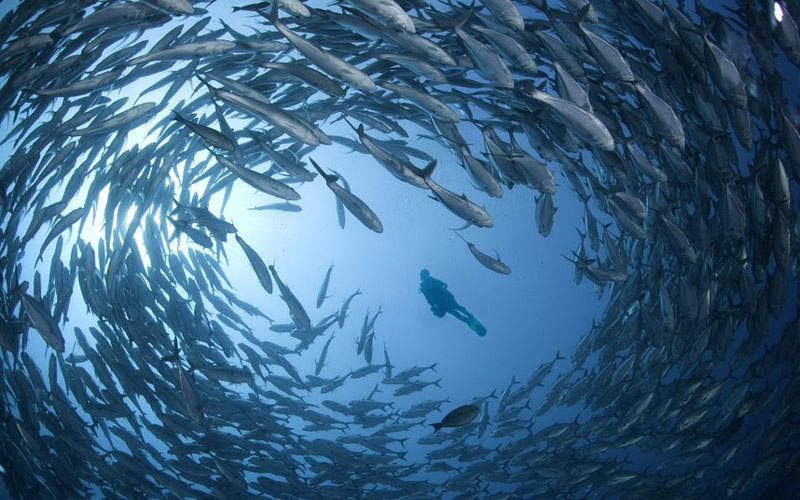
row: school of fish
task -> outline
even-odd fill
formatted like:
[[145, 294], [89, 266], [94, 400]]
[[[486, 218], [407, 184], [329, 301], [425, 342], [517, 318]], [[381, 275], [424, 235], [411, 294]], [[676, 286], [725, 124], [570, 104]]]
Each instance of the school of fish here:
[[[0, 23], [0, 105], [3, 157], [0, 172], [0, 347], [0, 474], [13, 498], [450, 498], [794, 498], [800, 482], [800, 322], [798, 318], [800, 142], [797, 87], [800, 1], [728, 2], [723, 8], [656, 0], [481, 0], [472, 3], [399, 0], [224, 2], [224, 16], [213, 14], [223, 1], [12, 1]], [[359, 290], [326, 313], [331, 264], [312, 310], [291, 291], [293, 278], [223, 212], [235, 185], [257, 190], [255, 210], [302, 212], [305, 183], [326, 183], [342, 229], [348, 214], [377, 234], [385, 229], [366, 193], [354, 192], [325, 152], [333, 143], [355, 150], [419, 192], [418, 199], [481, 229], [494, 226], [483, 201], [514, 189], [531, 191], [537, 231], [546, 238], [556, 222], [555, 190], [569, 188], [585, 208], [582, 221], [557, 220], [578, 227], [577, 246], [564, 256], [574, 263], [574, 282], [587, 278], [609, 303], [566, 360], [560, 354], [522, 379], [472, 401], [429, 400], [410, 404], [405, 396], [442, 383], [431, 365], [398, 370], [385, 350], [373, 360], [380, 307], [354, 328], [361, 367], [338, 375], [325, 370], [328, 346], [349, 334], [346, 319]], [[265, 312], [234, 294], [225, 269], [242, 265], [266, 294], [277, 293], [286, 309]], [[474, 189], [463, 195], [449, 189], [423, 145], [432, 139], [457, 160]], [[360, 400], [337, 400], [337, 388], [360, 378], [372, 379], [376, 389]], [[511, 274], [511, 267], [462, 238], [478, 264], [498, 273]], [[73, 298], [94, 320], [87, 328], [66, 319]], [[32, 334], [48, 346], [44, 360], [25, 350]], [[100, 239], [89, 241], [84, 230], [97, 218], [103, 221]], [[314, 357], [314, 374], [297, 368], [299, 357]], [[126, 139], [136, 130], [159, 139], [141, 143]], [[270, 333], [250, 327], [257, 320], [270, 322]], [[271, 316], [289, 313], [290, 323], [275, 323]], [[117, 93], [135, 87], [136, 100]], [[551, 414], [555, 424], [536, 425]]]

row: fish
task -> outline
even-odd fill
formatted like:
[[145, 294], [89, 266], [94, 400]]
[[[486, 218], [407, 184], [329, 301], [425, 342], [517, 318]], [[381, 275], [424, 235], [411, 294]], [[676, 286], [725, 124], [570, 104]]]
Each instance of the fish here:
[[496, 87], [504, 89], [514, 89], [514, 79], [509, 69], [498, 55], [462, 29], [463, 26], [473, 13], [470, 9], [451, 20], [439, 14], [433, 14], [434, 18], [454, 31], [463, 44], [478, 73]]
[[97, 75], [73, 82], [64, 87], [57, 87], [34, 89], [32, 91], [38, 95], [56, 97], [74, 97], [112, 86], [122, 75], [122, 70], [112, 70]]
[[327, 355], [328, 350], [331, 342], [334, 336], [333, 332], [324, 345], [319, 357], [315, 363], [315, 375], [319, 376], [323, 367], [325, 366], [325, 362]]
[[311, 330], [311, 323], [308, 315], [300, 302], [287, 286], [281, 281], [275, 269], [274, 265], [269, 265], [268, 268], [274, 278], [282, 299], [287, 304], [291, 316], [297, 327], [307, 330]]
[[500, 260], [499, 255], [497, 258], [493, 258], [485, 254], [476, 248], [475, 245], [467, 241], [460, 233], [456, 232], [456, 235], [466, 243], [470, 252], [471, 252], [478, 262], [486, 268], [499, 274], [510, 274], [511, 270], [507, 265]]
[[357, 295], [361, 295], [360, 289], [355, 292], [346, 298], [337, 314], [337, 321], [340, 328], [344, 328], [344, 322], [347, 316], [347, 311], [351, 302]]
[[42, 260], [42, 256], [48, 245], [62, 233], [73, 225], [79, 220], [83, 218], [85, 212], [84, 207], [79, 207], [74, 210], [66, 214], [54, 224], [50, 232], [49, 232], [41, 246], [37, 261]]
[[225, 150], [232, 153], [235, 149], [233, 142], [224, 134], [211, 128], [188, 120], [175, 110], [173, 110], [175, 120], [181, 123], [201, 137], [210, 146]]
[[237, 234], [235, 238], [244, 252], [260, 284], [268, 294], [271, 294], [273, 290], [272, 279], [271, 281], [270, 273], [258, 253], [251, 247]]
[[369, 0], [346, 0], [346, 2], [365, 15], [379, 22], [397, 30], [402, 30], [409, 33], [416, 33], [415, 24], [402, 7], [393, 0], [381, 0], [377, 2]]
[[201, 425], [204, 421], [205, 416], [200, 398], [192, 382], [183, 368], [179, 355], [179, 350], [177, 337], [174, 338], [174, 349], [172, 357], [177, 365], [180, 391], [183, 397], [184, 406], [191, 420], [197, 425]]
[[295, 201], [300, 199], [300, 194], [291, 187], [281, 182], [274, 179], [266, 174], [260, 173], [239, 165], [223, 156], [212, 152], [217, 161], [233, 173], [240, 179], [256, 189], [280, 199], [291, 201]]
[[459, 151], [464, 167], [468, 172], [470, 177], [475, 183], [480, 190], [485, 192], [491, 196], [497, 198], [503, 197], [503, 191], [499, 181], [495, 178], [495, 174], [487, 164], [472, 155], [468, 148], [462, 146]]
[[319, 165], [313, 159], [308, 157], [312, 164], [325, 181], [328, 186], [342, 203], [364, 226], [373, 231], [379, 233], [383, 233], [383, 226], [377, 215], [359, 198], [339, 186], [336, 182], [339, 178], [338, 176], [324, 173]]
[[417, 168], [412, 164], [406, 160], [388, 152], [381, 144], [366, 133], [363, 124], [359, 124], [356, 128], [345, 118], [346, 123], [357, 133], [361, 142], [370, 154], [395, 177], [416, 187], [423, 188], [427, 187]]
[[266, 62], [260, 62], [259, 65], [265, 68], [284, 71], [294, 76], [325, 93], [331, 96], [342, 97], [346, 94], [345, 90], [332, 80], [323, 74], [311, 68], [297, 64]]
[[326, 295], [330, 280], [331, 273], [333, 268], [333, 264], [331, 264], [326, 272], [325, 276], [318, 292], [316, 303], [316, 308], [319, 309], [322, 305], [324, 301], [328, 296]]
[[439, 185], [430, 178], [436, 166], [436, 160], [433, 160], [422, 170], [421, 175], [428, 186], [434, 194], [437, 199], [454, 214], [469, 223], [479, 227], [493, 227], [493, 221], [491, 215], [484, 209], [467, 199], [465, 195], [459, 196], [443, 187]]
[[477, 417], [481, 410], [478, 406], [469, 405], [463, 405], [447, 413], [441, 421], [437, 423], [431, 424], [434, 429], [434, 433], [445, 427], [460, 427], [469, 424]]
[[515, 5], [509, 0], [481, 0], [481, 1], [499, 22], [515, 30], [520, 31], [525, 29], [524, 19]]
[[556, 73], [556, 85], [557, 91], [560, 97], [569, 101], [576, 105], [588, 113], [593, 113], [592, 105], [588, 94], [576, 79], [556, 60], [553, 65]]
[[223, 381], [233, 383], [248, 383], [253, 381], [253, 375], [246, 367], [242, 368], [223, 365], [204, 365], [196, 366], [190, 364], [190, 368], [194, 370], [199, 370], [203, 375], [212, 380]]
[[139, 123], [144, 120], [149, 119], [157, 105], [155, 102], [147, 102], [136, 105], [129, 109], [100, 122], [81, 129], [74, 129], [68, 133], [70, 136], [77, 137], [81, 136], [102, 135], [121, 130]]
[[263, 97], [256, 99], [246, 96], [237, 94], [221, 89], [214, 89], [214, 95], [218, 98], [247, 113], [277, 126], [296, 139], [313, 146], [321, 144], [331, 145], [331, 141], [324, 132], [315, 125], [293, 115], [275, 106], [264, 101]]
[[545, 237], [549, 236], [552, 229], [555, 215], [558, 209], [554, 204], [551, 195], [544, 193], [535, 199], [535, 218], [538, 232]]
[[531, 93], [532, 98], [546, 105], [562, 118], [571, 131], [580, 139], [591, 145], [610, 152], [614, 149], [615, 141], [606, 127], [594, 114], [588, 112], [569, 101], [551, 96], [543, 92], [533, 89]]
[[[634, 82], [636, 78], [631, 69], [625, 57], [619, 52], [615, 46], [585, 27], [585, 23], [579, 22], [578, 26], [586, 41], [591, 53], [599, 66], [609, 78], [623, 82]], [[588, 3], [582, 10], [579, 16], [588, 13]]]
[[438, 119], [446, 122], [457, 123], [461, 120], [457, 114], [446, 105], [425, 91], [380, 80], [377, 84], [386, 89], [394, 92], [404, 97], [425, 111], [430, 113]]
[[427, 61], [416, 56], [407, 54], [382, 53], [375, 56], [379, 59], [391, 61], [409, 69], [415, 73], [426, 78], [431, 81], [437, 83], [447, 83], [447, 78], [445, 73], [435, 66]]
[[48, 345], [57, 352], [62, 353], [65, 351], [65, 339], [57, 323], [45, 304], [40, 300], [25, 293], [21, 293], [21, 301], [27, 316], [32, 325], [39, 333]]
[[170, 47], [135, 58], [127, 62], [127, 66], [134, 66], [154, 61], [192, 59], [223, 54], [235, 48], [237, 43], [226, 40], [209, 40]]
[[282, 203], [276, 203], [264, 205], [259, 206], [250, 208], [250, 210], [266, 211], [271, 210], [286, 212], [302, 212], [302, 206], [293, 204], [289, 202], [284, 202]]
[[285, 172], [292, 177], [302, 181], [309, 182], [313, 180], [314, 175], [306, 169], [302, 163], [297, 161], [293, 158], [287, 157], [283, 152], [279, 152], [275, 150], [266, 142], [252, 132], [248, 131], [253, 139], [267, 154], [270, 158], [276, 164]]
[[325, 51], [315, 44], [306, 40], [287, 28], [278, 18], [278, 3], [274, 2], [271, 7], [269, 19], [278, 31], [303, 55], [322, 70], [336, 78], [365, 92], [373, 92], [378, 88], [369, 76], [357, 68], [334, 55]]
[[685, 136], [683, 127], [674, 110], [656, 94], [651, 91], [642, 84], [638, 83], [634, 86], [640, 98], [640, 102], [646, 113], [656, 133], [672, 145], [682, 150], [685, 148]]
[[75, 22], [63, 30], [59, 30], [58, 35], [62, 37], [66, 37], [74, 33], [102, 28], [119, 28], [128, 25], [133, 25], [140, 24], [148, 20], [155, 20], [162, 21], [170, 18], [163, 15], [157, 10], [152, 7], [142, 4], [132, 3], [124, 3], [124, 4], [105, 6], [94, 11], [86, 17]]

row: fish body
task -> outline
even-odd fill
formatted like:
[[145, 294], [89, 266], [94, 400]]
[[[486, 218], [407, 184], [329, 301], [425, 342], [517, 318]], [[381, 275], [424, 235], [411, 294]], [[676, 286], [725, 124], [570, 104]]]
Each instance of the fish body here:
[[397, 4], [394, 0], [345, 0], [358, 10], [373, 19], [392, 28], [410, 33], [415, 33], [416, 29], [412, 20], [401, 6]]
[[378, 233], [383, 232], [383, 225], [378, 217], [362, 200], [340, 186], [336, 182], [340, 177], [324, 173], [319, 165], [313, 159], [309, 158], [314, 167], [325, 180], [328, 186], [348, 210], [352, 214], [369, 229]]
[[320, 72], [309, 67], [298, 64], [267, 62], [260, 62], [259, 65], [265, 68], [284, 71], [294, 76], [325, 93], [331, 96], [342, 97], [346, 94], [345, 90], [332, 80]]
[[356, 129], [352, 126], [358, 135], [361, 142], [370, 154], [395, 177], [416, 187], [423, 188], [428, 187], [419, 173], [419, 170], [406, 160], [390, 153], [384, 149], [384, 147], [365, 132], [363, 124], [360, 124]]
[[63, 353], [65, 349], [65, 340], [61, 331], [55, 319], [42, 301], [24, 293], [22, 295], [22, 303], [25, 310], [26, 314], [32, 325], [40, 334], [47, 344], [57, 352]]
[[447, 83], [447, 79], [445, 73], [429, 62], [416, 56], [407, 54], [393, 54], [386, 53], [375, 56], [379, 59], [390, 61], [403, 66], [435, 83]]
[[326, 272], [325, 276], [318, 292], [317, 296], [316, 305], [317, 309], [319, 309], [327, 297], [327, 290], [329, 285], [331, 273], [333, 268], [333, 264], [331, 264]]
[[[514, 89], [514, 80], [510, 71], [499, 55], [486, 46], [461, 28], [471, 15], [471, 11], [469, 10], [461, 14], [453, 21], [444, 22], [451, 27], [462, 42], [474, 64], [479, 74], [493, 85], [499, 88], [508, 89]], [[441, 16], [440, 20], [445, 21]]]
[[479, 407], [472, 405], [463, 405], [449, 412], [439, 423], [431, 424], [434, 428], [434, 432], [438, 432], [442, 427], [458, 427], [466, 425], [472, 422], [477, 417], [481, 410]]
[[299, 200], [300, 196], [293, 188], [281, 182], [274, 179], [268, 175], [243, 167], [228, 159], [223, 156], [215, 154], [216, 160], [242, 180], [256, 189], [263, 192], [284, 200], [291, 201]]
[[488, 269], [499, 274], [510, 274], [511, 270], [507, 265], [500, 260], [499, 255], [497, 258], [493, 258], [477, 249], [474, 244], [468, 241], [458, 233], [456, 233], [467, 245], [469, 250], [478, 261], [481, 264]]
[[116, 131], [132, 126], [145, 118], [149, 118], [157, 104], [154, 102], [145, 102], [137, 105], [106, 120], [82, 129], [75, 129], [69, 132], [70, 136], [104, 135]]
[[224, 134], [214, 129], [186, 119], [179, 113], [173, 110], [175, 120], [184, 125], [202, 138], [210, 146], [232, 152], [236, 149], [232, 141]]
[[457, 123], [460, 121], [459, 117], [446, 105], [434, 97], [424, 91], [405, 86], [394, 84], [389, 82], [381, 81], [379, 85], [400, 95], [408, 99], [425, 111], [430, 113], [437, 118], [446, 122]]
[[255, 250], [251, 247], [238, 235], [236, 235], [236, 240], [239, 244], [244, 252], [251, 266], [254, 271], [259, 282], [267, 293], [271, 294], [273, 290], [272, 280], [271, 280], [269, 271], [261, 258]]
[[105, 88], [110, 86], [120, 78], [122, 71], [118, 70], [112, 70], [95, 76], [76, 81], [65, 87], [60, 87], [36, 89], [32, 91], [38, 95], [57, 97], [73, 97], [81, 95]]
[[536, 198], [535, 209], [535, 218], [538, 232], [545, 237], [549, 236], [552, 229], [555, 215], [558, 209], [554, 204], [551, 195], [545, 193]]
[[564, 122], [577, 137], [583, 140], [588, 144], [606, 151], [613, 151], [615, 142], [611, 134], [601, 120], [572, 102], [551, 96], [537, 90], [532, 90], [532, 97], [546, 105], [564, 120]]
[[218, 98], [247, 113], [275, 125], [296, 139], [312, 146], [323, 144], [330, 145], [331, 141], [318, 127], [279, 108], [266, 102], [262, 99], [254, 99], [217, 88], [214, 93]]
[[435, 159], [426, 168], [422, 173], [422, 175], [426, 183], [438, 200], [454, 214], [466, 221], [479, 227], [493, 227], [493, 220], [486, 210], [467, 199], [465, 195], [459, 196], [434, 182], [430, 177], [436, 165]]
[[197, 42], [168, 48], [135, 58], [127, 62], [128, 67], [155, 61], [193, 59], [215, 55], [223, 54], [235, 48], [238, 45], [234, 42], [226, 40], [211, 40], [209, 41]]
[[366, 92], [374, 92], [377, 88], [371, 78], [359, 69], [330, 53], [325, 51], [315, 44], [304, 39], [286, 27], [278, 18], [277, 3], [273, 3], [270, 15], [270, 20], [279, 32], [301, 53], [310, 61], [327, 73], [342, 81]]
[[297, 326], [305, 330], [311, 330], [311, 322], [309, 317], [301, 303], [288, 287], [280, 279], [274, 266], [270, 265], [268, 267], [277, 285], [281, 295], [281, 297], [287, 305], [291, 316]]

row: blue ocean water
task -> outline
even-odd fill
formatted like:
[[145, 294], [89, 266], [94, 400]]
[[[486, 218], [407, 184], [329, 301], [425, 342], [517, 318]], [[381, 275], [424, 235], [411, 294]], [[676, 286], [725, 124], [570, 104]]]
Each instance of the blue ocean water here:
[[[791, 397], [796, 384], [795, 342], [783, 339], [797, 312], [796, 276], [788, 272], [784, 305], [761, 333], [748, 332], [739, 298], [713, 308], [714, 325], [722, 325], [726, 313], [732, 321], [714, 331], [695, 363], [685, 363], [686, 348], [660, 356], [637, 329], [636, 341], [623, 341], [625, 319], [639, 314], [640, 303], [657, 304], [664, 285], [674, 294], [678, 266], [673, 259], [623, 307], [610, 302], [623, 288], [606, 285], [600, 298], [588, 278], [575, 285], [573, 260], [585, 230], [585, 209], [556, 165], [555, 224], [548, 238], [538, 234], [535, 217], [537, 192], [521, 184], [506, 189], [499, 200], [477, 190], [450, 149], [419, 135], [431, 132], [409, 123], [407, 144], [437, 159], [435, 182], [484, 206], [494, 219], [493, 229], [470, 227], [459, 233], [488, 255], [499, 255], [513, 272], [502, 276], [481, 266], [452, 229], [465, 224], [425, 191], [396, 180], [370, 156], [337, 143], [304, 152], [326, 170], [340, 172], [354, 192], [379, 215], [385, 231], [376, 235], [347, 213], [345, 228], [338, 227], [334, 195], [320, 179], [294, 186], [301, 195], [299, 214], [250, 209], [277, 200], [236, 181], [226, 202], [222, 192], [209, 198], [207, 209], [236, 226], [237, 231], [279, 275], [306, 308], [314, 324], [338, 310], [346, 297], [359, 289], [343, 328], [334, 326], [303, 352], [284, 356], [303, 377], [313, 373], [325, 341], [334, 332], [321, 377], [342, 376], [368, 363], [355, 350], [364, 317], [381, 311], [374, 324], [373, 363], [382, 364], [385, 349], [396, 372], [414, 366], [436, 366], [419, 378], [436, 384], [408, 396], [394, 396], [395, 386], [383, 383], [384, 371], [346, 383], [331, 393], [298, 389], [297, 404], [341, 418], [322, 404], [326, 399], [341, 402], [369, 399], [393, 403], [382, 423], [420, 421], [386, 449], [404, 456], [390, 462], [399, 469], [374, 468], [375, 478], [361, 470], [328, 477], [315, 467], [313, 456], [327, 456], [313, 440], [370, 435], [374, 430], [353, 420], [348, 427], [305, 432], [302, 413], [288, 418], [299, 450], [270, 451], [288, 464], [302, 463], [297, 498], [342, 497], [396, 495], [382, 480], [439, 485], [434, 491], [410, 489], [397, 496], [463, 498], [637, 498], [661, 490], [663, 498], [788, 497], [797, 481], [791, 474], [797, 461], [797, 409]], [[3, 447], [16, 450], [1, 462], [13, 485], [53, 480], [69, 461], [56, 460], [64, 447], [47, 423], [36, 424], [48, 458], [36, 457], [14, 423], [24, 418], [16, 377], [35, 378], [14, 353], [3, 351], [4, 408]], [[227, 288], [277, 323], [293, 322], [277, 292], [265, 294], [233, 237], [207, 251], [182, 236], [164, 243], [165, 253], [205, 253], [217, 261], [230, 283]], [[101, 450], [137, 454], [123, 439], [97, 430], [98, 419], [69, 397], [96, 442], [96, 457], [82, 457], [81, 488], [74, 495], [110, 498], [115, 483], [108, 473], [118, 467], [128, 479], [137, 475], [120, 457], [106, 458]], [[142, 410], [125, 403], [142, 426], [144, 440], [168, 461], [199, 463], [220, 489], [197, 485], [198, 496], [251, 497], [264, 491], [237, 489], [206, 448], [180, 454], [145, 427], [163, 417], [139, 396]], [[14, 256], [5, 244], [4, 291], [10, 304], [14, 287], [28, 280], [32, 296], [39, 273], [43, 292], [48, 291], [55, 241], [36, 259], [48, 231], [41, 230]], [[451, 409], [488, 397], [489, 433], [478, 438], [477, 428], [440, 445], [420, 442]], [[166, 151], [178, 139], [154, 128], [181, 101], [186, 104], [209, 93], [193, 78], [148, 122], [128, 131], [123, 151], [144, 150], [152, 143]], [[456, 299], [488, 328], [481, 338], [453, 317], [435, 318], [419, 289], [421, 268], [446, 283]], [[60, 260], [67, 268], [78, 238], [99, 252], [120, 220], [106, 219], [107, 190], [81, 226], [64, 233]], [[562, 355], [543, 382], [510, 406], [522, 408], [512, 419], [521, 425], [510, 437], [490, 437], [504, 425], [497, 417], [500, 402], [522, 387], [536, 369], [557, 357]], [[61, 328], [67, 345], [63, 357], [81, 353], [73, 329], [95, 327], [98, 317], [89, 313], [76, 282]], [[206, 30], [222, 29], [221, 19], [248, 35], [265, 20], [248, 12], [232, 13], [229, 3], [198, 4], [212, 20]], [[102, 92], [112, 100], [128, 96], [126, 109], [136, 102], [159, 101], [164, 91], [141, 93], [172, 69], [154, 75], [126, 80], [124, 87]], [[293, 350], [297, 339], [269, 329], [270, 321], [238, 310], [256, 337]], [[25, 336], [24, 351], [48, 379], [51, 349], [32, 327]], [[732, 264], [730, 252], [699, 256], [711, 264], [688, 277], [701, 295], [714, 273]], [[797, 68], [775, 47], [777, 66], [786, 79], [786, 114], [795, 115]], [[739, 154], [734, 185], [745, 186], [754, 156], [727, 134]], [[215, 430], [238, 440], [244, 432], [219, 414], [192, 437]], [[430, 452], [462, 446], [463, 455], [444, 460], [459, 472], [433, 471]], [[477, 158], [484, 147], [479, 127], [464, 117], [459, 130]], [[194, 19], [177, 17], [143, 34], [148, 49], [173, 27], [193, 25]], [[195, 385], [223, 387], [230, 398], [249, 399], [248, 386], [213, 382], [195, 373]], [[404, 419], [398, 414], [424, 400], [446, 400], [422, 419]], [[228, 460], [251, 486], [261, 475], [252, 457]], [[326, 133], [357, 140], [357, 136], [334, 112], [321, 126]], [[670, 204], [698, 210], [701, 191], [677, 190]], [[767, 441], [778, 430], [787, 434], [783, 446], [765, 451], [747, 434], [758, 433]], [[19, 498], [58, 496], [55, 482], [41, 489], [9, 489]], [[617, 236], [621, 233], [615, 218], [588, 201], [594, 216]], [[145, 214], [167, 232], [171, 201]], [[134, 237], [135, 249], [148, 269], [158, 262], [148, 255], [143, 229]], [[165, 182], [177, 196], [190, 163], [172, 170]], [[792, 177], [789, 225], [796, 243], [797, 177]], [[744, 384], [749, 407], [726, 408], [726, 399]], [[4, 109], [3, 134], [10, 135], [25, 114]], [[333, 264], [328, 295], [320, 309], [314, 304], [326, 271]], [[690, 345], [705, 327], [681, 324], [682, 345]], [[250, 142], [238, 131], [254, 127], [251, 119], [229, 117], [240, 143]], [[140, 479], [155, 483], [165, 498], [182, 496], [143, 470]], [[58, 417], [46, 392], [35, 388], [41, 412]], [[733, 44], [724, 48], [733, 59], [753, 63], [746, 49]], [[708, 409], [688, 433], [673, 428], [702, 409]], [[13, 138], [0, 147], [3, 161], [21, 151]], [[577, 394], [575, 402], [558, 401], [541, 414], [537, 411], [559, 394]], [[636, 404], [651, 393], [642, 417], [626, 422]], [[82, 205], [90, 185], [86, 184], [62, 214]], [[127, 419], [109, 419], [109, 425], [136, 436]], [[589, 341], [592, 354], [578, 364], [573, 352]], [[170, 328], [190, 352], [193, 333]], [[603, 169], [585, 150], [580, 158], [591, 172]], [[153, 494], [133, 488], [115, 493], [121, 497], [149, 497]], [[233, 344], [249, 342], [234, 328], [225, 326]], [[541, 76], [551, 80], [547, 90], [554, 95], [552, 67], [544, 63]], [[24, 306], [17, 304], [4, 320], [25, 318]], [[244, 355], [224, 357], [232, 365], [248, 366]], [[719, 383], [724, 388], [700, 401], [702, 391]], [[46, 204], [58, 201], [63, 185], [54, 186]], [[349, 444], [355, 457], [370, 453], [368, 447]], [[108, 52], [132, 43], [133, 36], [114, 42]], [[500, 120], [476, 109], [477, 122]], [[57, 107], [54, 103], [35, 123], [45, 123]], [[601, 398], [608, 387], [619, 389], [617, 398]], [[155, 358], [150, 363], [168, 365], [174, 373], [174, 361]], [[350, 105], [357, 106], [362, 95], [350, 90]], [[652, 240], [666, 242], [663, 230], [653, 230]], [[634, 239], [627, 238], [626, 252], [636, 254]], [[57, 378], [64, 390], [64, 365], [60, 363]], [[171, 345], [172, 337], [153, 341], [153, 346]], [[0, 18], [17, 5], [3, 2]], [[501, 452], [516, 445], [520, 450], [509, 458]], [[99, 379], [93, 364], [77, 362]], [[35, 212], [23, 215], [22, 234]], [[270, 381], [256, 381], [261, 388], [275, 390]], [[181, 394], [173, 379], [152, 393], [169, 386]], [[576, 14], [573, 2], [565, 2], [565, 12]], [[721, 4], [705, 6], [715, 12], [726, 12]], [[786, 360], [772, 350], [787, 347]], [[720, 279], [721, 294], [733, 285]], [[681, 103], [682, 116], [696, 116]], [[758, 279], [762, 296], [770, 290]], [[785, 158], [784, 145], [772, 144]], [[719, 200], [717, 186], [708, 199]], [[467, 75], [485, 85], [473, 70]], [[202, 194], [200, 182], [189, 191]], [[209, 156], [200, 147], [196, 159]], [[519, 4], [526, 14], [535, 8]], [[148, 457], [148, 467], [161, 467]], [[214, 114], [209, 103], [202, 113]]]

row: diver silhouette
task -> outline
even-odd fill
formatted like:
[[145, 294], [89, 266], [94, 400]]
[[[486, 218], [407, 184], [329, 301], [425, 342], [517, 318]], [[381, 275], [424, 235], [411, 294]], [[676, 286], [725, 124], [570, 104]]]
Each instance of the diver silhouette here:
[[431, 277], [430, 272], [426, 269], [421, 269], [420, 274], [421, 283], [420, 286], [420, 291], [424, 296], [429, 304], [434, 315], [440, 318], [444, 317], [446, 313], [449, 313], [469, 326], [469, 328], [482, 337], [486, 335], [487, 331], [484, 325], [476, 319], [474, 315], [456, 301], [454, 296], [448, 289], [447, 284], [435, 278]]

